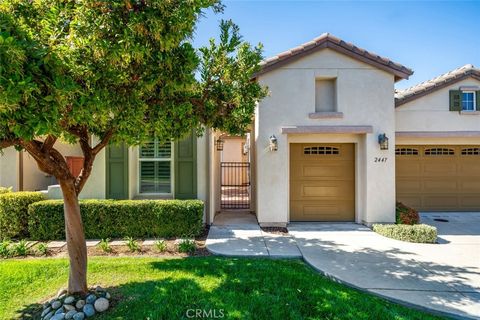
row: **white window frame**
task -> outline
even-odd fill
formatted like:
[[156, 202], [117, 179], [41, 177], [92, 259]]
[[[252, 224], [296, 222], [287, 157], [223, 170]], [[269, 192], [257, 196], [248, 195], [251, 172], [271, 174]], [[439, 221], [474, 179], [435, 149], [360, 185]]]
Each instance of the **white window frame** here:
[[[477, 111], [476, 110], [477, 106], [476, 105], [476, 91], [468, 90], [466, 90], [461, 92], [462, 96], [461, 99], [462, 107], [462, 111], [467, 112]], [[473, 105], [473, 109], [464, 109], [463, 101], [463, 94], [465, 93], [472, 93], [473, 95], [473, 102], [472, 100]]]
[[[138, 147], [137, 170], [137, 194], [144, 196], [158, 196], [173, 197], [174, 193], [175, 184], [174, 169], [174, 155], [175, 145], [174, 141], [171, 141], [171, 147], [170, 158], [141, 158], [141, 146]], [[141, 192], [141, 168], [140, 163], [145, 161], [154, 161], [165, 162], [170, 161], [170, 193]]]

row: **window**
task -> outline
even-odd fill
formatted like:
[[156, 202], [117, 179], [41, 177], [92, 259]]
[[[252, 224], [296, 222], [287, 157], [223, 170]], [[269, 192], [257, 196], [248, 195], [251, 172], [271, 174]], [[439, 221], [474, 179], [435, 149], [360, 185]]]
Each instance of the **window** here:
[[480, 148], [464, 148], [466, 149], [462, 149], [461, 154], [462, 155], [480, 155]]
[[154, 139], [139, 148], [139, 193], [172, 194], [172, 143], [170, 142], [162, 143], [156, 139]]
[[440, 155], [454, 155], [454, 151], [453, 149], [443, 148], [431, 148], [429, 149], [425, 149], [425, 155], [431, 156]]
[[337, 112], [336, 101], [336, 79], [316, 79], [315, 84], [315, 112]]
[[476, 110], [475, 101], [475, 91], [463, 91], [462, 94], [462, 110], [465, 111], [474, 111]]
[[307, 155], [338, 155], [339, 153], [339, 149], [334, 147], [322, 146], [316, 146], [312, 147], [305, 147], [304, 150], [304, 154]]
[[418, 155], [418, 149], [410, 148], [397, 148], [395, 151], [396, 155]]

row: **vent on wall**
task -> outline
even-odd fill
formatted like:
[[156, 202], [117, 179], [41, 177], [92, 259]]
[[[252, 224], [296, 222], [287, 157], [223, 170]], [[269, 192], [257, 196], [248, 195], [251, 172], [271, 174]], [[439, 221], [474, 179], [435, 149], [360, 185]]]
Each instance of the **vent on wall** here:
[[311, 147], [305, 147], [304, 150], [304, 154], [307, 155], [338, 155], [339, 153], [339, 148], [326, 146], [313, 146]]
[[418, 149], [410, 148], [396, 148], [395, 153], [397, 155], [417, 155], [419, 154]]
[[480, 155], [480, 148], [464, 148], [466, 149], [462, 149], [461, 154], [462, 155]]
[[453, 149], [443, 148], [432, 148], [428, 149], [425, 149], [425, 150], [424, 154], [429, 156], [442, 155], [454, 155], [455, 153]]

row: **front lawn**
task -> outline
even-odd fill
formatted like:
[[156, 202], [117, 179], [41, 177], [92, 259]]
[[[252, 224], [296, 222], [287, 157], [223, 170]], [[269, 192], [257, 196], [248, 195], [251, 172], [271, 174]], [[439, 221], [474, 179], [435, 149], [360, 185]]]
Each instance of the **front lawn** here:
[[[94, 319], [187, 319], [199, 309], [204, 310], [203, 319], [207, 315], [228, 319], [416, 319], [438, 319], [433, 316], [397, 305], [333, 282], [320, 275], [299, 260], [245, 259], [237, 259], [213, 257], [197, 257], [178, 259], [92, 257], [89, 262], [89, 285], [99, 284], [111, 292], [114, 300], [119, 299], [107, 313]], [[67, 259], [41, 259], [9, 260], [0, 261], [0, 319], [34, 319], [43, 301], [55, 294], [66, 282], [68, 270]]]

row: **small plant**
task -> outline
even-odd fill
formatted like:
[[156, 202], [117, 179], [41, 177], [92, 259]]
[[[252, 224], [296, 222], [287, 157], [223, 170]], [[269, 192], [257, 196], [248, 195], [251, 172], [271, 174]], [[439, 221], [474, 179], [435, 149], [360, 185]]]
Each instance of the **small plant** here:
[[155, 241], [154, 245], [156, 249], [160, 252], [165, 252], [167, 248], [167, 244], [166, 244], [165, 240], [159, 240]]
[[195, 252], [196, 248], [196, 245], [194, 240], [186, 239], [182, 239], [180, 243], [179, 244], [179, 249], [178, 247], [179, 252], [183, 253], [187, 253], [191, 254]]
[[15, 256], [26, 256], [28, 255], [30, 250], [29, 250], [27, 241], [24, 239], [13, 245], [12, 250]]
[[108, 238], [104, 239], [102, 239], [98, 245], [98, 246], [103, 252], [107, 253], [111, 253], [112, 251], [112, 249], [110, 245], [110, 239]]
[[48, 255], [49, 249], [47, 244], [45, 243], [40, 243], [36, 248], [36, 249], [39, 254], [44, 256]]
[[0, 242], [0, 257], [5, 258], [7, 258], [11, 256], [12, 254], [12, 250], [10, 244], [11, 246], [11, 241], [7, 240], [4, 240]]
[[140, 250], [140, 246], [136, 240], [132, 237], [126, 237], [125, 239], [127, 247], [128, 247], [131, 252], [139, 252]]

